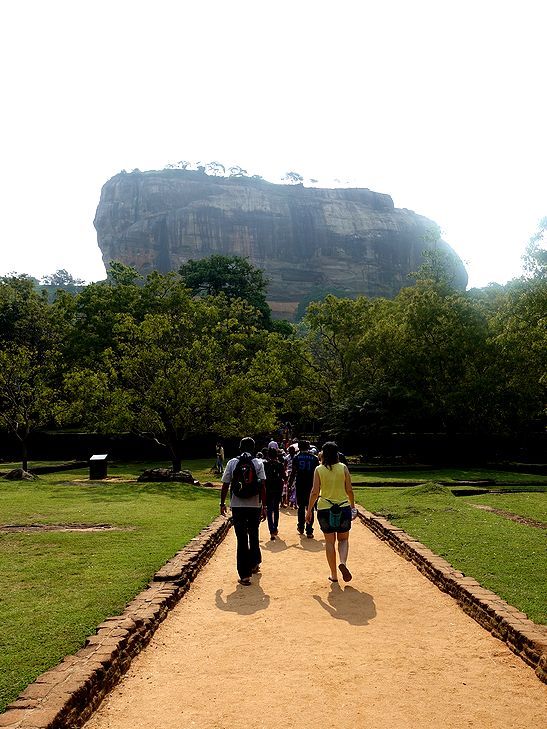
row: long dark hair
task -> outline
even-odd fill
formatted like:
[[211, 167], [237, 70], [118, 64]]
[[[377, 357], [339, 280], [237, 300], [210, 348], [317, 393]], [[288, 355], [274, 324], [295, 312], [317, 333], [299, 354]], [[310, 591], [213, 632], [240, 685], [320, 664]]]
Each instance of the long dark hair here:
[[339, 452], [338, 447], [336, 443], [331, 441], [332, 442], [327, 442], [323, 445], [322, 454], [322, 464], [328, 468], [331, 469], [333, 465], [339, 462]]

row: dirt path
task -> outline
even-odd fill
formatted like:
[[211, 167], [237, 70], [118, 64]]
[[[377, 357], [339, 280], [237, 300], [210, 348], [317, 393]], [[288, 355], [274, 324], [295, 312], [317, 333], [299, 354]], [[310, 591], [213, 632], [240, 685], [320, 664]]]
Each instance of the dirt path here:
[[316, 727], [342, 729], [348, 722], [356, 729], [440, 729], [462, 727], [522, 729], [543, 726], [547, 704], [547, 689], [524, 663], [459, 609], [458, 605], [358, 522], [351, 532], [349, 565], [355, 574], [351, 584], [330, 585], [322, 541], [303, 539], [296, 533], [294, 511], [282, 516], [279, 541], [267, 541], [267, 529], [262, 525], [263, 569], [251, 588], [236, 585], [233, 529], [187, 594], [159, 628], [149, 647], [138, 656], [122, 681], [87, 724], [85, 729], [280, 729]]

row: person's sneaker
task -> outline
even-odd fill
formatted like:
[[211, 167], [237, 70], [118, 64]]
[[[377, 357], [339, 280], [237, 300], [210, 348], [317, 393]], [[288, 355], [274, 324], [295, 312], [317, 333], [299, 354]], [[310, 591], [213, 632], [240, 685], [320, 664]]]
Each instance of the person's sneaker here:
[[272, 533], [270, 537], [271, 540], [274, 541], [275, 541], [276, 537], [274, 533]]
[[313, 539], [314, 537], [314, 536], [313, 532], [309, 533], [306, 533], [306, 537], [309, 539]]
[[251, 570], [252, 574], [257, 574], [260, 570], [260, 565], [257, 565]]
[[305, 534], [304, 533], [304, 529], [300, 527], [297, 527], [297, 532], [301, 535]]
[[240, 578], [239, 580], [238, 578], [238, 583], [244, 586], [250, 586], [251, 584], [251, 579], [249, 578]]

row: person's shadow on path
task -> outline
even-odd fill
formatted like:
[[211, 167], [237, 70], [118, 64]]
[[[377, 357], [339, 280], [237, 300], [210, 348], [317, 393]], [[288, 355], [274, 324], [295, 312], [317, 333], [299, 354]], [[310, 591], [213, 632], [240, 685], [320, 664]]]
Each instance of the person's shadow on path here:
[[251, 586], [245, 586], [238, 584], [233, 592], [227, 594], [224, 600], [222, 596], [223, 590], [219, 588], [215, 594], [215, 603], [217, 608], [225, 611], [234, 612], [243, 615], [250, 615], [261, 610], [268, 609], [270, 602], [270, 598], [260, 586], [260, 575], [257, 575], [252, 578], [253, 581]]
[[261, 548], [274, 553], [280, 552], [288, 549], [287, 543], [281, 538], [277, 537], [274, 541], [270, 540], [265, 542], [261, 545]]
[[327, 598], [328, 604], [318, 595], [313, 595], [313, 599], [334, 618], [346, 621], [352, 625], [367, 625], [370, 620], [376, 618], [376, 610], [373, 598], [368, 593], [362, 592], [348, 585], [347, 584], [343, 590], [339, 584], [333, 583]]
[[301, 535], [299, 544], [291, 544], [289, 548], [292, 548], [305, 551], [312, 552], [319, 552], [324, 551], [325, 545], [324, 539], [319, 539], [314, 537], [313, 539], [309, 539], [305, 536]]

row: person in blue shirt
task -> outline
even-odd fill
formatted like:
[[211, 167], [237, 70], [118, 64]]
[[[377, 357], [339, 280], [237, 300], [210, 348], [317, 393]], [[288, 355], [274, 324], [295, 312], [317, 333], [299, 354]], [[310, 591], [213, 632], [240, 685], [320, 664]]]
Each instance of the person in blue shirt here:
[[297, 530], [299, 534], [303, 535], [305, 530], [307, 538], [313, 538], [313, 513], [310, 521], [306, 522], [306, 511], [313, 484], [313, 480], [315, 469], [319, 464], [318, 457], [309, 451], [310, 445], [308, 441], [302, 440], [298, 442], [299, 452], [293, 457], [291, 474], [289, 481], [289, 490], [294, 481], [296, 486], [297, 514]]

